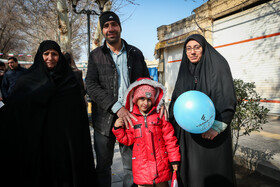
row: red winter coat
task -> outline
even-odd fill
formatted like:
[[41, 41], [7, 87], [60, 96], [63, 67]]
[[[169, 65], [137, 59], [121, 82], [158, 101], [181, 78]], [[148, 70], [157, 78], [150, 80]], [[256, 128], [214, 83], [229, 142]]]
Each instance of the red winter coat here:
[[[134, 144], [132, 154], [132, 168], [134, 183], [140, 185], [147, 184], [151, 184], [164, 182], [170, 180], [172, 175], [172, 170], [170, 162], [176, 162], [180, 161], [179, 147], [177, 143], [177, 139], [174, 135], [174, 131], [173, 127], [170, 122], [165, 121], [165, 118], [160, 119], [158, 114], [156, 110], [158, 104], [163, 97], [164, 88], [160, 87], [159, 91], [161, 92], [156, 99], [156, 104], [149, 112], [146, 116], [143, 116], [136, 105], [133, 105], [133, 108], [126, 105], [126, 107], [132, 109], [132, 114], [136, 117], [138, 121], [132, 120], [135, 128], [126, 129], [120, 128], [115, 130], [113, 127], [113, 132], [119, 142], [123, 144], [128, 146]], [[133, 89], [140, 84], [132, 85], [128, 89], [127, 93], [125, 98], [128, 98], [127, 103], [131, 103], [130, 94]], [[155, 81], [145, 79], [143, 82], [154, 83]], [[156, 86], [160, 85], [158, 82]]]

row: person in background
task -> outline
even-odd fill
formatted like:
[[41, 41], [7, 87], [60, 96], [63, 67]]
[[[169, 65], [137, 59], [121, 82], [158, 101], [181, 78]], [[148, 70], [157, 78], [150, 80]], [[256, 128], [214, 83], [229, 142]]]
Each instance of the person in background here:
[[[105, 38], [104, 44], [91, 52], [89, 56], [88, 67], [86, 78], [86, 89], [88, 94], [93, 101], [92, 104], [92, 122], [94, 130], [94, 146], [96, 154], [97, 162], [96, 170], [97, 174], [98, 186], [103, 187], [111, 187], [111, 168], [114, 152], [114, 147], [116, 139], [112, 132], [112, 128], [116, 119], [119, 117], [123, 118], [126, 128], [130, 128], [128, 123], [132, 124], [131, 118], [136, 118], [129, 113], [129, 112], [122, 104], [124, 94], [129, 85], [141, 77], [149, 77], [149, 73], [142, 52], [134, 46], [128, 44], [125, 40], [121, 39], [121, 24], [118, 16], [113, 11], [105, 11], [99, 16], [100, 25], [102, 33]], [[123, 165], [124, 172], [123, 185], [125, 187], [133, 186], [131, 151], [132, 147], [119, 144]]]
[[150, 187], [154, 186], [159, 187], [169, 187], [168, 182], [171, 178], [172, 174], [171, 165], [176, 172], [180, 161], [180, 156], [179, 147], [177, 143], [177, 139], [174, 134], [174, 129], [171, 123], [165, 120], [165, 117], [161, 117], [157, 112], [160, 108], [160, 104], [164, 102], [163, 100], [166, 91], [162, 84], [147, 78], [143, 79], [140, 78], [129, 86], [125, 94], [124, 101], [125, 107], [137, 118], [137, 122], [133, 120], [134, 128], [126, 129], [122, 118], [117, 119], [113, 128], [113, 132], [119, 142], [127, 146], [133, 145], [132, 166], [134, 183], [141, 187], [143, 186]]
[[11, 57], [8, 59], [8, 63], [9, 69], [5, 74], [3, 78], [1, 86], [1, 90], [4, 102], [7, 102], [8, 98], [12, 92], [16, 83], [19, 78], [26, 70], [25, 68], [21, 67], [18, 63], [18, 62], [17, 58], [13, 57]]
[[85, 102], [88, 107], [86, 97], [86, 92], [83, 79], [82, 77], [83, 77], [82, 71], [78, 69], [75, 63], [72, 53], [66, 52], [65, 51], [64, 56], [67, 62], [71, 68], [74, 73], [75, 76], [80, 86], [81, 93], [84, 98], [85, 98]]
[[[1, 86], [4, 75], [6, 68], [5, 63], [1, 61], [0, 62], [0, 89], [1, 87]], [[0, 101], [3, 101], [1, 90], [0, 91]]]
[[0, 160], [1, 183], [5, 186], [40, 187], [90, 187], [95, 186], [95, 167], [87, 113], [85, 103], [80, 91], [80, 87], [76, 78], [72, 70], [61, 52], [60, 46], [54, 41], [50, 40], [46, 40], [41, 43], [36, 54], [33, 65], [27, 71], [16, 83], [14, 89], [9, 98], [9, 102], [0, 109], [0, 145], [1, 149]]
[[[209, 44], [203, 36], [198, 34], [195, 34], [188, 37], [184, 45], [183, 55], [176, 83], [172, 96], [169, 110], [170, 114], [170, 121], [173, 124], [180, 147], [181, 157], [181, 162], [178, 177], [179, 186], [186, 187], [201, 187], [224, 186], [231, 187], [236, 185], [233, 164], [232, 146], [231, 129], [230, 124], [233, 118], [235, 112], [236, 102], [235, 90], [231, 73], [229, 66], [225, 58]], [[174, 117], [173, 110], [174, 104], [177, 98], [183, 93], [190, 90], [196, 90], [204, 93], [210, 97], [214, 104], [216, 112], [215, 122], [209, 130], [201, 134], [192, 134], [182, 129], [177, 123]]]
[[0, 85], [1, 85], [5, 71], [6, 71], [6, 67], [4, 62], [0, 61]]

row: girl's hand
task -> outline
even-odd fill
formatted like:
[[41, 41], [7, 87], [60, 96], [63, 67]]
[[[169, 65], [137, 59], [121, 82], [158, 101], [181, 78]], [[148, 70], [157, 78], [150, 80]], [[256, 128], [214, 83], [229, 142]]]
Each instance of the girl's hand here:
[[123, 118], [118, 118], [115, 123], [114, 126], [117, 127], [123, 127], [124, 126], [124, 122]]
[[174, 171], [177, 171], [178, 169], [178, 164], [173, 164], [175, 165], [172, 165]]

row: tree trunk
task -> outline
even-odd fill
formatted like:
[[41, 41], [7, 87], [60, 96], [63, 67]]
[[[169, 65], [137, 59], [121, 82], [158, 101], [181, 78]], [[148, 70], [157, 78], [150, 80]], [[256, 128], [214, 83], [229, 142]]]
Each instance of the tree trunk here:
[[[98, 21], [96, 31], [94, 34], [93, 39], [93, 43], [92, 50], [100, 46], [101, 44], [102, 46], [102, 42], [103, 38], [102, 32], [100, 28], [100, 24], [98, 19]], [[111, 10], [112, 4], [111, 0], [110, 2], [109, 0], [105, 5], [103, 11], [107, 11]]]
[[236, 130], [238, 131], [236, 133], [238, 134], [235, 136], [236, 140], [236, 141], [234, 145], [233, 154], [233, 158], [235, 156], [238, 146], [240, 134], [240, 130]]
[[60, 44], [62, 51], [66, 51], [71, 52], [72, 31], [71, 25], [69, 21], [68, 10], [68, 8], [66, 0], [57, 0], [58, 21], [58, 22], [60, 38]]

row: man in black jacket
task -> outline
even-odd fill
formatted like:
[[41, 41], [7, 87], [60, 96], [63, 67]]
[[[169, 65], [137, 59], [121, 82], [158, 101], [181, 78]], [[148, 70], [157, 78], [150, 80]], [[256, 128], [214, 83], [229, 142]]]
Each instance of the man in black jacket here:
[[9, 96], [12, 92], [17, 80], [18, 80], [21, 75], [26, 71], [26, 69], [21, 67], [18, 63], [18, 62], [17, 58], [13, 57], [10, 57], [8, 60], [8, 62], [9, 70], [5, 73], [2, 81], [1, 90], [4, 102], [6, 102]]
[[[96, 169], [98, 182], [98, 186], [106, 187], [111, 185], [111, 169], [116, 139], [112, 132], [112, 128], [115, 121], [118, 117], [122, 117], [124, 120], [127, 128], [132, 128], [131, 118], [135, 118], [122, 105], [123, 96], [129, 84], [141, 77], [149, 77], [149, 73], [141, 51], [135, 47], [128, 44], [120, 38], [121, 32], [121, 26], [119, 18], [114, 12], [106, 11], [101, 14], [99, 19], [102, 33], [105, 38], [104, 45], [93, 50], [89, 56], [88, 69], [86, 77], [86, 82], [87, 92], [93, 101], [92, 104], [92, 119], [94, 130], [94, 146], [96, 154], [97, 164]], [[131, 148], [120, 144], [120, 151], [122, 158], [124, 171], [123, 186], [128, 187], [133, 185], [131, 157], [132, 158]]]

